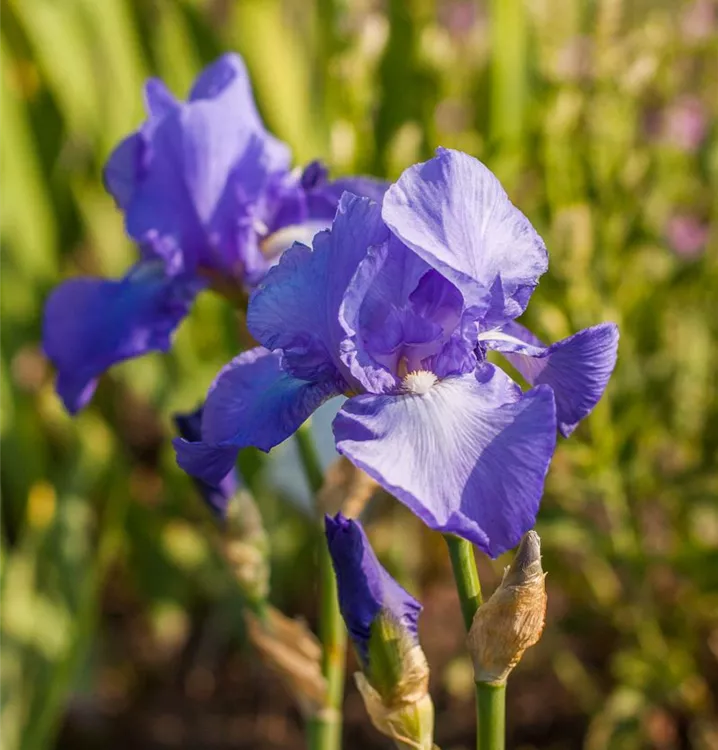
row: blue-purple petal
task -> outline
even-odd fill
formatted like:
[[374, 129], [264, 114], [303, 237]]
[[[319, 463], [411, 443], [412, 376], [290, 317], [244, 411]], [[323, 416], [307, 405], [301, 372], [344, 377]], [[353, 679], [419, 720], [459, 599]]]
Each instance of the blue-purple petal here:
[[202, 440], [213, 443], [231, 443], [241, 448], [250, 445], [268, 451], [294, 433], [316, 408], [329, 398], [340, 393], [334, 380], [311, 382], [294, 377], [283, 369], [281, 354], [258, 347], [239, 355], [222, 370], [209, 390], [205, 404], [202, 425]]
[[300, 183], [306, 197], [306, 203], [309, 218], [326, 220], [330, 223], [334, 216], [340, 199], [344, 192], [367, 198], [380, 203], [389, 185], [388, 182], [364, 176], [343, 177], [329, 182], [327, 169], [321, 161], [314, 161], [307, 165], [303, 171], [300, 179]]
[[138, 264], [122, 280], [109, 280], [94, 278], [78, 278], [67, 281], [54, 290], [46, 304], [43, 325], [43, 349], [57, 369], [57, 391], [69, 412], [75, 413], [87, 403], [91, 397], [98, 377], [113, 364], [156, 350], [165, 351], [169, 349], [173, 331], [188, 312], [199, 285], [166, 276], [161, 263]]
[[482, 342], [491, 348], [503, 353], [529, 383], [533, 385], [546, 384], [554, 389], [559, 430], [564, 437], [568, 437], [575, 429], [580, 421], [588, 415], [602, 397], [616, 363], [619, 335], [617, 326], [613, 323], [603, 323], [583, 330], [549, 346], [545, 345], [523, 326], [514, 321], [502, 326], [498, 334], [489, 332], [481, 335]]
[[439, 381], [425, 395], [366, 395], [348, 399], [333, 422], [338, 451], [371, 476], [434, 529], [463, 536], [494, 558], [515, 545], [523, 534], [534, 526], [546, 474], [556, 444], [556, 421], [553, 390], [542, 385], [521, 396], [519, 387], [496, 367], [486, 362], [478, 372]]
[[[239, 488], [241, 483], [237, 470], [229, 470], [216, 487], [200, 480], [196, 480], [197, 489], [207, 505], [220, 519], [225, 520], [228, 504]], [[201, 440], [201, 424], [203, 410], [201, 406], [193, 412], [184, 414], [174, 414], [174, 421], [181, 438], [191, 443]], [[234, 463], [234, 454], [226, 453], [231, 456]]]
[[103, 180], [106, 190], [111, 194], [120, 209], [127, 208], [137, 187], [143, 167], [146, 149], [146, 141], [142, 133], [133, 133], [119, 143], [110, 156], [103, 171]]
[[251, 446], [267, 451], [282, 442], [296, 431], [307, 418], [325, 401], [341, 392], [334, 379], [310, 382], [295, 377], [283, 370], [281, 354], [259, 347], [241, 354], [222, 369], [210, 388], [204, 407], [201, 428], [201, 442], [191, 442], [180, 440], [174, 440], [179, 465], [187, 472], [213, 486], [217, 486], [231, 468], [240, 449]]
[[[171, 93], [163, 81], [157, 78], [149, 78], [145, 84], [144, 89], [144, 101], [150, 122], [155, 122], [170, 114], [179, 110], [181, 106], [181, 102]], [[148, 134], [146, 130], [143, 127], [143, 131]]]
[[325, 301], [328, 255], [321, 250], [314, 252], [306, 245], [296, 244], [283, 253], [277, 265], [271, 268], [252, 294], [247, 314], [248, 329], [259, 343], [271, 350], [282, 348], [287, 353], [324, 352], [324, 365], [333, 367], [328, 348], [328, 319]]
[[255, 104], [250, 79], [244, 61], [237, 53], [227, 53], [205, 68], [196, 80], [191, 90], [188, 101], [190, 104], [209, 105], [213, 107], [218, 119], [228, 119], [227, 128], [231, 130], [233, 124], [237, 136], [244, 129], [255, 133], [264, 140], [268, 171], [286, 171], [290, 164], [291, 154], [288, 146], [267, 132]]
[[175, 438], [173, 441], [178, 465], [187, 473], [217, 492], [234, 469], [238, 454], [240, 448], [230, 443], [226, 444], [218, 444], [201, 441], [191, 442], [183, 438]]
[[255, 218], [266, 225], [278, 209], [266, 201], [271, 185], [289, 172], [290, 150], [265, 130], [255, 106], [246, 69], [240, 57], [230, 53], [217, 60], [200, 74], [186, 102], [177, 100], [158, 79], [151, 79], [145, 86], [145, 100], [149, 117], [137, 132], [126, 139], [111, 155], [104, 173], [105, 184], [123, 210], [128, 234], [139, 243], [169, 238], [182, 248], [185, 271], [193, 272], [200, 266], [240, 276], [248, 265], [258, 265], [258, 257], [247, 258], [256, 248], [256, 230], [251, 226]]

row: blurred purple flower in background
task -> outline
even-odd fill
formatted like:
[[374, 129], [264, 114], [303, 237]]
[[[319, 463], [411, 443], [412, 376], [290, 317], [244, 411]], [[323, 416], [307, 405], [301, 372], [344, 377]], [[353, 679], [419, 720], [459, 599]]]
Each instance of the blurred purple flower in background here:
[[475, 24], [480, 20], [484, 21], [484, 16], [480, 14], [480, 10], [477, 4], [471, 0], [444, 0], [438, 4], [437, 12], [438, 20], [454, 38], [460, 38], [468, 36], [471, 32]]
[[696, 151], [705, 139], [708, 128], [706, 108], [698, 97], [692, 96], [682, 96], [675, 101], [666, 109], [664, 117], [664, 137], [671, 145], [688, 152]]
[[695, 258], [703, 252], [708, 241], [710, 231], [708, 225], [695, 216], [688, 214], [676, 214], [667, 222], [666, 233], [668, 241], [677, 254], [688, 259]]
[[681, 21], [681, 25], [684, 37], [689, 40], [698, 42], [710, 39], [715, 32], [716, 20], [716, 9], [713, 0], [696, 0], [683, 10]]
[[186, 102], [176, 99], [159, 79], [150, 79], [144, 88], [148, 120], [116, 147], [104, 170], [105, 185], [124, 214], [127, 234], [139, 245], [141, 259], [122, 280], [83, 278], [66, 281], [50, 296], [45, 313], [43, 339], [46, 353], [58, 369], [57, 389], [70, 413], [82, 408], [93, 395], [97, 377], [112, 364], [154, 350], [167, 351], [173, 331], [188, 311], [197, 292], [211, 282], [224, 289], [254, 285], [295, 239], [310, 244], [315, 233], [331, 224], [340, 195], [346, 189], [380, 199], [385, 185], [367, 178], [349, 178], [329, 183], [325, 168], [316, 161], [303, 170], [290, 171], [291, 157], [289, 148], [266, 131], [256, 109], [246, 68], [238, 54], [225, 55], [205, 69], [196, 80]]
[[[567, 436], [600, 399], [615, 363], [618, 335], [614, 324], [602, 324], [547, 348], [513, 320], [523, 312], [548, 262], [545, 246], [525, 216], [512, 205], [495, 176], [477, 160], [459, 152], [441, 149], [434, 159], [407, 169], [380, 203], [350, 195], [343, 196], [331, 230], [315, 236], [314, 250], [295, 244], [255, 290], [248, 308], [248, 329], [263, 346], [238, 356], [222, 370], [209, 391], [202, 421], [202, 442], [175, 441], [179, 464], [191, 474], [217, 484], [232, 467], [238, 450], [250, 444], [266, 451], [288, 438], [324, 400], [343, 393], [350, 396], [332, 424], [338, 449], [433, 528], [463, 536], [494, 557], [513, 546], [534, 523], [556, 437], [556, 425]], [[488, 348], [504, 352], [534, 387], [525, 394], [502, 370], [485, 360]]]
[[414, 643], [418, 643], [417, 621], [422, 608], [420, 603], [398, 584], [379, 562], [360, 523], [339, 513], [335, 517], [325, 516], [325, 527], [328, 546], [337, 580], [340, 609], [364, 669], [370, 668], [369, 660], [372, 628], [380, 615], [387, 616], [402, 629]]

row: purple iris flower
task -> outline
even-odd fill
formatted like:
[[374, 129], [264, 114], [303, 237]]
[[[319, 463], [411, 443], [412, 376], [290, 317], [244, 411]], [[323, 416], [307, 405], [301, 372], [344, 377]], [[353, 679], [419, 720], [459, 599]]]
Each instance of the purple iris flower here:
[[379, 562], [360, 523], [345, 517], [340, 513], [333, 517], [325, 515], [325, 528], [328, 545], [337, 581], [340, 609], [364, 669], [369, 667], [370, 646], [373, 626], [381, 614], [392, 619], [414, 642], [418, 643], [417, 621], [422, 608], [421, 604], [397, 583]]
[[310, 245], [315, 232], [330, 225], [341, 195], [346, 189], [380, 199], [386, 185], [366, 178], [348, 178], [331, 183], [323, 166], [316, 161], [303, 170], [291, 170], [290, 148], [267, 132], [256, 109], [246, 68], [238, 54], [227, 54], [201, 72], [185, 101], [177, 100], [159, 79], [150, 79], [144, 89], [148, 120], [119, 144], [109, 158], [104, 171], [104, 184], [124, 214], [127, 234], [139, 245], [141, 259], [121, 281], [90, 278], [68, 280], [51, 295], [44, 315], [44, 349], [58, 369], [57, 389], [68, 410], [74, 413], [85, 405], [93, 394], [98, 376], [112, 364], [155, 350], [168, 351], [172, 333], [189, 309], [196, 294], [209, 283], [228, 291], [254, 285], [296, 239]]
[[[513, 320], [523, 312], [547, 264], [546, 247], [525, 216], [513, 206], [495, 176], [477, 160], [460, 152], [440, 148], [434, 159], [407, 169], [380, 202], [344, 194], [331, 230], [316, 235], [313, 251], [299, 244], [291, 247], [254, 292], [248, 306], [248, 328], [262, 346], [239, 355], [220, 372], [209, 392], [202, 421], [200, 442], [175, 441], [179, 464], [190, 473], [216, 484], [231, 469], [239, 449], [250, 444], [267, 451], [285, 439], [325, 400], [340, 393], [349, 396], [333, 422], [337, 450], [382, 485], [434, 529], [463, 536], [493, 557], [512, 547], [534, 525], [545, 477], [555, 447], [557, 426], [567, 436], [600, 399], [615, 364], [618, 334], [615, 324], [601, 324], [547, 347]], [[485, 359], [489, 348], [504, 353], [534, 387], [525, 393], [505, 372]]]
[[[200, 494], [206, 504], [220, 521], [226, 520], [228, 504], [239, 489], [241, 484], [238, 472], [234, 468], [221, 481], [217, 486], [210, 485], [200, 479], [195, 479], [195, 483]], [[201, 430], [202, 406], [190, 413], [179, 413], [174, 415], [174, 422], [181, 437], [190, 441], [200, 440]]]

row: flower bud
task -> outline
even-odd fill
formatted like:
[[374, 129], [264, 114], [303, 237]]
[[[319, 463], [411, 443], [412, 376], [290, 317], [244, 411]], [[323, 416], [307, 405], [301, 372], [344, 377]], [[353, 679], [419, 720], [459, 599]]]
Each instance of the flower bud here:
[[[222, 526], [221, 550], [232, 570], [242, 593], [254, 603], [267, 599], [269, 587], [268, 541], [261, 517], [251, 493], [242, 486], [237, 470], [232, 470], [216, 487], [197, 479], [195, 483], [203, 499]], [[193, 413], [175, 415], [175, 422], [182, 438], [194, 442], [201, 439], [202, 407]]]
[[502, 582], [487, 602], [482, 605], [475, 614], [467, 639], [467, 645], [473, 661], [476, 681], [497, 684], [505, 683], [509, 674], [520, 660], [525, 650], [539, 641], [544, 625], [547, 600], [540, 554], [540, 539], [536, 531], [529, 531], [522, 539], [513, 562], [504, 572]]
[[295, 699], [304, 717], [308, 719], [316, 716], [326, 704], [327, 683], [321, 671], [322, 648], [316, 638], [302, 621], [288, 618], [269, 605], [266, 610], [266, 616], [262, 619], [247, 611], [245, 616], [248, 628], [249, 639], [258, 652], [264, 663], [277, 674]]
[[355, 678], [373, 724], [380, 731], [394, 740], [397, 747], [430, 750], [433, 746], [433, 705], [428, 691], [429, 668], [418, 641], [417, 620], [422, 606], [397, 583], [380, 564], [359, 522], [347, 519], [340, 513], [334, 518], [326, 516], [326, 532], [338, 585], [340, 608], [361, 663], [363, 673], [356, 673]]

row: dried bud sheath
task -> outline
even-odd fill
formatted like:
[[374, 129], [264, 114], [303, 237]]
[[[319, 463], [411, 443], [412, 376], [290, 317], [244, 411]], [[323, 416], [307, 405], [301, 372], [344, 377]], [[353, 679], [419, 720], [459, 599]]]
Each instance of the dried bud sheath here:
[[319, 503], [324, 512], [331, 515], [341, 512], [345, 516], [349, 518], [358, 518], [369, 500], [379, 487], [378, 483], [344, 457], [340, 456], [329, 468], [326, 474], [322, 488], [318, 496]]
[[512, 564], [506, 569], [501, 583], [489, 600], [477, 610], [467, 638], [467, 645], [473, 661], [476, 681], [493, 684], [504, 684], [509, 674], [520, 660], [525, 650], [539, 641], [544, 625], [547, 600], [540, 554], [540, 537], [533, 531], [529, 531], [523, 538]]
[[362, 672], [357, 672], [354, 676], [357, 687], [362, 696], [366, 708], [372, 723], [376, 729], [393, 740], [397, 748], [409, 750], [433, 750], [434, 707], [428, 691], [412, 702], [401, 703], [389, 708]]
[[[252, 495], [243, 485], [237, 471], [233, 468], [218, 484], [210, 484], [198, 479], [194, 481], [204, 502], [218, 521], [221, 531], [220, 549], [228, 563], [242, 592], [252, 604], [262, 603], [267, 598], [269, 586], [268, 541], [260, 513]], [[203, 411], [201, 407], [192, 413], [175, 415], [175, 423], [182, 438], [189, 441], [200, 441]]]
[[275, 608], [268, 606], [265, 619], [260, 619], [248, 611], [245, 616], [248, 628], [249, 639], [266, 665], [277, 674], [295, 699], [303, 715], [308, 719], [317, 715], [326, 704], [326, 681], [321, 672], [322, 649], [314, 635], [301, 621], [288, 618]]
[[251, 494], [241, 488], [228, 503], [226, 512], [224, 533], [221, 546], [223, 554], [231, 568], [241, 591], [250, 601], [263, 602], [268, 597], [270, 571], [268, 562], [269, 550], [268, 540], [259, 511]]

